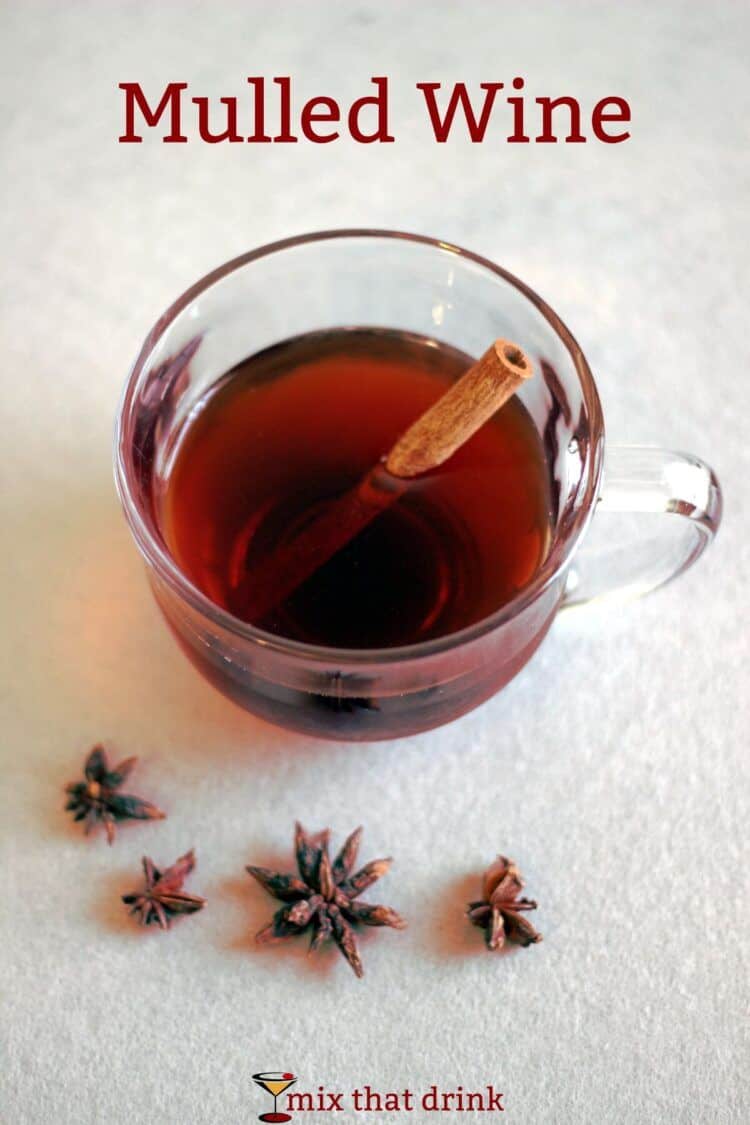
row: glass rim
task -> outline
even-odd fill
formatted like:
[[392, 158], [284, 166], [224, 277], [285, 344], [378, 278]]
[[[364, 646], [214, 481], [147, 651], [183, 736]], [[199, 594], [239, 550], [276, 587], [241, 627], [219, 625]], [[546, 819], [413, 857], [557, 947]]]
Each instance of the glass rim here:
[[[601, 404], [591, 369], [573, 334], [549, 305], [523, 281], [489, 259], [450, 242], [423, 235], [379, 228], [343, 228], [305, 233], [268, 243], [230, 259], [192, 284], [160, 316], [147, 335], [126, 380], [116, 411], [114, 442], [114, 473], [117, 490], [126, 518], [138, 548], [145, 559], [178, 596], [231, 633], [278, 655], [340, 665], [390, 664], [434, 656], [472, 642], [504, 625], [537, 600], [565, 569], [574, 550], [592, 518], [602, 475], [604, 428]], [[387, 648], [355, 649], [315, 645], [272, 634], [238, 618], [211, 600], [184, 574], [159, 538], [152, 532], [131, 487], [124, 442], [125, 422], [132, 407], [137, 381], [158, 339], [196, 297], [224, 278], [255, 261], [300, 245], [337, 239], [367, 239], [401, 241], [420, 244], [473, 263], [514, 287], [535, 306], [557, 334], [571, 357], [581, 386], [592, 435], [584, 456], [585, 489], [579, 509], [566, 529], [563, 549], [555, 550], [560, 537], [553, 532], [553, 547], [531, 582], [493, 613], [460, 630], [431, 640]]]

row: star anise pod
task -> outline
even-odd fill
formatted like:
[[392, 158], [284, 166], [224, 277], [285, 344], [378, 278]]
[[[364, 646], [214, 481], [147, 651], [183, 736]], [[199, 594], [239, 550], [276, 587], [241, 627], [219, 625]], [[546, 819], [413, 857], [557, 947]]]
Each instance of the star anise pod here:
[[502, 948], [506, 940], [525, 946], [542, 941], [542, 936], [524, 916], [526, 912], [537, 908], [537, 903], [530, 899], [517, 897], [525, 884], [514, 861], [499, 855], [497, 859], [485, 873], [483, 883], [483, 900], [469, 904], [467, 914], [472, 923], [486, 931], [487, 946], [491, 951]]
[[299, 876], [275, 873], [263, 867], [247, 866], [247, 870], [273, 897], [286, 904], [276, 912], [271, 923], [257, 934], [256, 940], [263, 943], [311, 931], [310, 951], [317, 950], [329, 937], [334, 940], [358, 978], [363, 976], [363, 969], [352, 925], [385, 926], [403, 930], [407, 923], [395, 911], [387, 907], [357, 901], [359, 895], [388, 871], [392, 861], [388, 858], [371, 861], [352, 875], [362, 835], [362, 827], [350, 835], [333, 861], [329, 857], [329, 830], [310, 837], [298, 822], [295, 828], [295, 852]]
[[85, 780], [67, 785], [66, 790], [69, 796], [65, 809], [74, 813], [74, 821], [84, 821], [84, 830], [87, 835], [99, 821], [104, 824], [109, 845], [113, 842], [115, 834], [115, 822], [127, 819], [162, 819], [167, 815], [152, 804], [133, 795], [121, 794], [116, 791], [129, 775], [137, 762], [137, 757], [128, 758], [110, 771], [104, 747], [98, 745], [93, 748], [84, 765]]
[[192, 849], [163, 872], [156, 868], [152, 860], [144, 856], [142, 861], [145, 878], [145, 887], [140, 891], [121, 896], [124, 904], [131, 906], [130, 914], [139, 914], [141, 924], [145, 925], [156, 922], [164, 931], [169, 928], [171, 916], [194, 913], [202, 909], [206, 900], [198, 896], [188, 894], [181, 889], [185, 878], [193, 869], [195, 865], [194, 851]]

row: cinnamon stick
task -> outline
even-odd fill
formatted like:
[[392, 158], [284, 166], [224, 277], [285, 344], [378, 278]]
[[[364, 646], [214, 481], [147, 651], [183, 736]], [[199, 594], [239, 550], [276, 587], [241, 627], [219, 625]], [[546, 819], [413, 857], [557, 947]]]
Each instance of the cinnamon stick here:
[[412, 478], [440, 466], [488, 420], [533, 372], [531, 363], [518, 346], [500, 338], [484, 354], [443, 396], [417, 420], [395, 444], [385, 460], [386, 469], [396, 477]]
[[273, 552], [243, 577], [231, 601], [242, 609], [242, 617], [259, 622], [353, 539], [407, 490], [410, 480], [442, 465], [534, 374], [531, 361], [517, 345], [499, 338], [398, 440], [383, 460], [366, 473], [358, 484], [324, 508], [294, 538]]

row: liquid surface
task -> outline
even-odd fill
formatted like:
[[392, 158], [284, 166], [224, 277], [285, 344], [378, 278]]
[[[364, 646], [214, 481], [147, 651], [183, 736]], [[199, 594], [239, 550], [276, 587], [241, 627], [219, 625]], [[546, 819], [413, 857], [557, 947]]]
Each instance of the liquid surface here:
[[528, 584], [545, 558], [550, 536], [550, 494], [542, 442], [519, 398], [512, 399], [442, 467], [411, 483], [405, 494], [262, 620], [253, 620], [242, 600], [255, 566], [283, 544], [322, 506], [348, 490], [386, 453], [405, 429], [471, 365], [471, 357], [433, 341], [384, 330], [343, 329], [306, 335], [278, 345], [237, 365], [210, 393], [186, 428], [158, 508], [163, 536], [182, 571], [216, 603], [241, 618], [278, 635], [313, 644], [351, 648], [377, 648], [412, 644], [455, 632], [493, 613]]

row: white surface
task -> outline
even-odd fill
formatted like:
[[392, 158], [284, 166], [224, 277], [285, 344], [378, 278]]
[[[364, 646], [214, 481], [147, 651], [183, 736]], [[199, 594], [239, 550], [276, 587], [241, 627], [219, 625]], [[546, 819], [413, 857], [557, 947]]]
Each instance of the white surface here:
[[[747, 995], [746, 870], [740, 853], [747, 820], [747, 364], [748, 14], [746, 4], [352, 4], [16, 3], [3, 16], [3, 262], [6, 278], [2, 347], [3, 709], [3, 1120], [13, 1124], [244, 1122], [268, 1107], [249, 1079], [256, 1069], [292, 1067], [304, 1088], [500, 1086], [509, 1122], [741, 1122], [748, 1059], [741, 1038]], [[450, 728], [395, 744], [358, 747], [311, 742], [252, 720], [204, 685], [176, 649], [153, 605], [114, 495], [110, 469], [111, 424], [119, 389], [143, 335], [165, 304], [202, 273], [248, 247], [300, 230], [351, 224], [384, 225], [438, 234], [483, 252], [522, 276], [555, 306], [580, 340], [598, 376], [611, 438], [664, 442], [712, 460], [726, 489], [726, 521], [715, 547], [694, 572], [651, 599], [621, 610], [560, 619], [539, 655], [504, 694]], [[182, 78], [199, 94], [241, 93], [246, 74], [293, 74], [298, 95], [358, 96], [373, 74], [390, 74], [395, 145], [363, 147], [344, 139], [328, 146], [120, 146], [119, 80], [140, 80], [148, 90]], [[365, 823], [365, 858], [392, 852], [397, 862], [379, 897], [410, 917], [407, 933], [376, 932], [363, 944], [367, 976], [360, 984], [332, 952], [310, 967], [301, 948], [257, 953], [250, 938], [271, 908], [242, 870], [247, 861], [288, 863], [294, 816], [344, 832]], [[433, 143], [414, 82], [508, 80], [518, 72], [534, 94], [623, 95], [633, 102], [633, 138], [622, 146]], [[95, 739], [142, 758], [132, 788], [168, 809], [168, 821], [122, 829], [115, 847], [83, 839], [61, 811], [61, 788]], [[486, 954], [461, 912], [497, 849], [517, 856], [537, 900], [544, 945], [499, 959]], [[142, 852], [168, 863], [194, 844], [199, 862], [190, 885], [210, 907], [165, 935], [133, 929], [117, 899], [136, 882]]]

